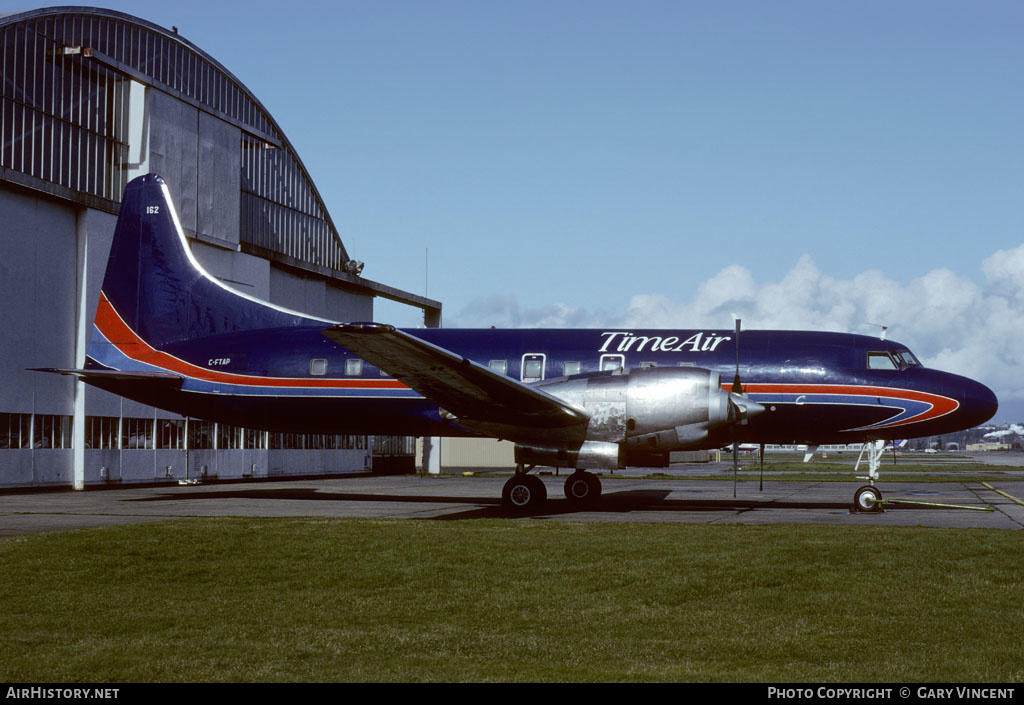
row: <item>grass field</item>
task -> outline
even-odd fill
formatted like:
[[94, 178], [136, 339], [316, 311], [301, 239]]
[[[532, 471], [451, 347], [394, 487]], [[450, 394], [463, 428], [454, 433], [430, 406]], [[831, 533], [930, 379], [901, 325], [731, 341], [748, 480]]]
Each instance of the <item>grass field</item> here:
[[813, 526], [734, 526], [554, 523], [526, 520], [425, 521], [224, 519], [183, 521], [24, 536], [0, 540], [0, 679], [8, 682], [299, 681], [666, 681], [1009, 682], [1024, 679], [1020, 642], [1024, 618], [1024, 532]]

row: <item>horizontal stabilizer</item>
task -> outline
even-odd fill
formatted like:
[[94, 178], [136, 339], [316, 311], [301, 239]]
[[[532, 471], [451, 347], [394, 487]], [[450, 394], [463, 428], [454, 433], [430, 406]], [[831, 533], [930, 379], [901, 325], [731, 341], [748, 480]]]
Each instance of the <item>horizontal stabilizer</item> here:
[[183, 378], [177, 374], [158, 372], [138, 372], [111, 370], [85, 369], [36, 368], [27, 368], [32, 371], [36, 371], [74, 376], [86, 382], [144, 382], [161, 384], [170, 387], [177, 387], [181, 385]]

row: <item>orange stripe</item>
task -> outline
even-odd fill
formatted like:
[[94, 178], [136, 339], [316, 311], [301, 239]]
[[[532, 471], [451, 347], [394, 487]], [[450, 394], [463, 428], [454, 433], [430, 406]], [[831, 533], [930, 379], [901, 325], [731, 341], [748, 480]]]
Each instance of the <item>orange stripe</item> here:
[[953, 399], [939, 395], [902, 388], [893, 388], [869, 386], [793, 384], [788, 385], [774, 384], [754, 384], [744, 385], [744, 392], [762, 393], [849, 394], [864, 396], [894, 396], [938, 405], [936, 399], [946, 403], [940, 406], [949, 406], [951, 411], [960, 405]]
[[[798, 384], [785, 385], [764, 383], [744, 385], [744, 393], [759, 393], [766, 394], [775, 393], [798, 394], [845, 394], [849, 395], [900, 398], [931, 404], [933, 409], [925, 414], [927, 419], [945, 415], [957, 409], [960, 404], [956, 400], [943, 396], [909, 389], [866, 386]], [[915, 417], [891, 424], [897, 426], [923, 419]], [[728, 389], [731, 385], [723, 384], [723, 389]]]
[[408, 388], [396, 380], [366, 380], [279, 378], [251, 376], [206, 369], [181, 360], [173, 356], [155, 349], [138, 336], [123, 320], [110, 303], [105, 294], [101, 292], [95, 320], [96, 325], [100, 331], [118, 350], [131, 359], [182, 375], [205, 381], [229, 384], [278, 387], [402, 389]]

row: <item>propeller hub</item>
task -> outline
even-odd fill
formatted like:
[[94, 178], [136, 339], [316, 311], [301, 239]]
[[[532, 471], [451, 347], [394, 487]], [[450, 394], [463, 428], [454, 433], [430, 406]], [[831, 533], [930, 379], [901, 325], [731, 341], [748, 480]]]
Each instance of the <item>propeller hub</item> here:
[[747, 397], [734, 393], [729, 393], [730, 421], [735, 422], [743, 421], [758, 415], [762, 413], [766, 410], [764, 406]]

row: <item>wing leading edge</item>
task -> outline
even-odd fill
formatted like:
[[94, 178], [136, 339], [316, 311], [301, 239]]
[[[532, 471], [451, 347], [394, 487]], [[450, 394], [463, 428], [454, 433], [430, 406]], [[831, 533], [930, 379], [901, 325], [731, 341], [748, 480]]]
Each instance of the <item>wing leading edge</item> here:
[[586, 427], [590, 417], [586, 412], [542, 390], [509, 378], [467, 358], [406, 333], [390, 325], [373, 323], [347, 323], [324, 329], [323, 334], [392, 376], [437, 404], [444, 413], [461, 424], [514, 440], [517, 435], [516, 430], [561, 429], [565, 437], [577, 437]]

